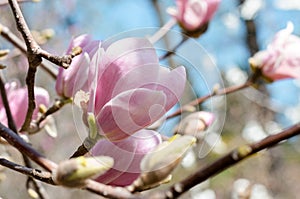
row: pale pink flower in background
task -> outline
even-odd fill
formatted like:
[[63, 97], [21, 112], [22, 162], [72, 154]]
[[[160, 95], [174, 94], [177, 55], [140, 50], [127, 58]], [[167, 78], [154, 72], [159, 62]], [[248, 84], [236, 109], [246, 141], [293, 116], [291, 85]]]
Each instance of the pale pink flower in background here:
[[[17, 82], [13, 82], [9, 83], [6, 83], [5, 86], [7, 94], [8, 101], [10, 106], [11, 112], [17, 128], [19, 129], [25, 120], [26, 115], [28, 106], [28, 95], [27, 88], [20, 88]], [[49, 101], [50, 101], [48, 92], [44, 89], [40, 87], [35, 87], [35, 93], [36, 109], [35, 109], [33, 114], [32, 119], [37, 119], [38, 115], [39, 106], [43, 104], [47, 107], [49, 105]], [[2, 102], [2, 99], [0, 99], [0, 122], [7, 126], [7, 121], [6, 112]]]
[[176, 19], [182, 28], [188, 32], [192, 32], [197, 31], [200, 29], [209, 22], [209, 21], [213, 16], [217, 9], [221, 1], [222, 0], [176, 0], [176, 4], [177, 8], [170, 8], [166, 11]]
[[293, 24], [288, 22], [287, 28], [282, 30], [277, 33], [272, 41], [268, 46], [266, 50], [261, 51], [257, 53], [252, 57], [249, 60], [250, 65], [255, 69], [257, 68], [261, 70], [263, 76], [273, 81], [282, 79], [291, 78], [300, 78], [300, 38], [292, 34], [293, 30]]
[[142, 38], [127, 38], [115, 42], [102, 49], [101, 47], [93, 58], [92, 62], [98, 66], [98, 73], [96, 85], [91, 92], [88, 108], [88, 112], [93, 112], [96, 117], [98, 124], [100, 133], [112, 141], [116, 141], [124, 139], [151, 124], [160, 118], [173, 106], [177, 103], [185, 87], [186, 76], [184, 67], [179, 67], [173, 70], [160, 66], [156, 52], [153, 46], [148, 39]]
[[113, 158], [115, 163], [113, 167], [108, 171], [104, 174], [98, 177], [96, 181], [107, 184], [118, 186], [123, 186], [130, 185], [140, 174], [140, 163], [145, 154], [146, 154], [153, 150], [155, 147], [161, 143], [161, 136], [157, 132], [150, 130], [146, 130], [144, 129], [137, 132], [133, 135], [121, 141], [117, 142], [111, 142], [106, 139], [100, 140], [91, 150], [91, 154], [94, 156], [101, 156], [99, 155], [109, 156]]
[[91, 36], [87, 35], [82, 35], [77, 37], [72, 40], [66, 53], [69, 55], [74, 47], [81, 47], [83, 52], [79, 55], [73, 58], [72, 62], [68, 69], [64, 69], [60, 67], [56, 82], [56, 90], [58, 94], [63, 97], [67, 97], [69, 98], [74, 96], [77, 91], [81, 90], [88, 91], [89, 81], [92, 81], [91, 78], [93, 75], [94, 70], [90, 64], [91, 59], [96, 52], [100, 44], [100, 41], [92, 40]]

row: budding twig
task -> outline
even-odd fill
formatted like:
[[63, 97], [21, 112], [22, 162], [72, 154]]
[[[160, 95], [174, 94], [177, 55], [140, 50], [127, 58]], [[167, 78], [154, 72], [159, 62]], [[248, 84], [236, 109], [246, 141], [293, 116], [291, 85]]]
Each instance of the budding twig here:
[[13, 162], [7, 160], [3, 158], [0, 158], [0, 164], [5, 167], [9, 168], [13, 170], [31, 177], [46, 183], [49, 184], [53, 184], [54, 186], [54, 183], [51, 177], [52, 175], [51, 173], [46, 171], [42, 171], [38, 169], [29, 168], [25, 166], [20, 165]]
[[175, 52], [176, 54], [176, 50], [190, 38], [186, 36], [183, 36], [181, 41], [171, 50], [167, 52], [163, 55], [160, 57], [159, 58], [160, 62], [161, 61], [174, 54]]
[[55, 100], [54, 104], [45, 112], [42, 114], [36, 122], [35, 124], [37, 128], [36, 127], [36, 131], [32, 132], [28, 132], [30, 133], [34, 133], [38, 131], [39, 129], [40, 131], [40, 124], [50, 115], [51, 115], [59, 110], [65, 105], [72, 102], [72, 99], [68, 98], [64, 99], [61, 99]]
[[35, 82], [35, 75], [38, 67], [41, 63], [43, 58], [47, 59], [47, 60], [64, 68], [68, 68], [72, 61], [72, 59], [75, 55], [71, 55], [59, 56], [53, 55], [42, 49], [41, 48], [34, 39], [28, 27], [20, 8], [16, 0], [9, 0], [10, 6], [14, 15], [18, 30], [19, 30], [25, 42], [27, 49], [27, 55], [28, 59], [29, 67], [26, 79], [26, 83], [28, 88], [28, 108], [25, 121], [20, 131], [25, 131], [29, 129], [32, 116], [34, 110], [36, 105], [35, 104], [34, 88]]
[[23, 154], [27, 156], [32, 160], [47, 170], [50, 171], [55, 168], [56, 168], [57, 165], [53, 162], [47, 159], [33, 148], [20, 137], [17, 135], [10, 129], [6, 127], [1, 123], [0, 124], [0, 136], [4, 138], [8, 143], [16, 148]]
[[[0, 89], [2, 102], [6, 111], [7, 119], [9, 128], [13, 130], [17, 136], [18, 136], [22, 139], [19, 135], [13, 118], [11, 112], [6, 93], [4, 84], [2, 79], [0, 76]], [[31, 182], [35, 185], [35, 189], [39, 195], [41, 197], [39, 198], [47, 199], [47, 193], [44, 191], [40, 191], [43, 190], [44, 190], [42, 186], [37, 183], [32, 177], [28, 177], [27, 182]], [[22, 154], [22, 157], [24, 161], [26, 167], [32, 168], [32, 165], [29, 159], [26, 155]]]
[[[26, 46], [22, 40], [18, 38], [15, 34], [13, 34], [9, 28], [0, 23], [0, 35], [12, 44], [17, 48], [24, 54], [26, 55], [27, 53]], [[50, 68], [47, 63], [41, 63], [41, 65], [40, 65], [45, 72], [51, 77], [55, 80], [56, 79], [56, 75]]]
[[184, 107], [200, 105], [201, 104], [207, 100], [215, 96], [220, 96], [225, 95], [236, 92], [245, 88], [249, 87], [254, 84], [252, 80], [251, 82], [250, 80], [241, 85], [229, 87], [222, 90], [217, 91], [213, 91], [213, 92], [207, 95], [196, 99], [190, 102], [185, 105], [180, 109], [176, 110], [175, 112], [168, 116], [167, 115], [167, 119], [169, 119], [180, 115], [186, 110]]
[[[47, 159], [28, 144], [21, 138], [15, 134], [12, 130], [6, 127], [0, 123], [0, 136], [7, 140], [7, 142], [16, 148], [21, 152], [26, 155], [39, 165], [46, 169], [46, 170], [50, 171], [54, 170], [57, 166], [57, 164]], [[122, 187], [114, 187], [106, 185], [96, 182], [92, 180], [87, 180], [87, 185], [86, 183], [85, 189], [98, 195], [111, 198], [139, 198], [139, 197], [131, 193], [126, 189]], [[31, 172], [38, 171], [30, 168], [22, 167], [14, 167], [14, 170], [26, 174]], [[47, 182], [49, 180], [50, 184], [52, 184], [52, 178], [48, 179], [49, 176], [45, 177], [47, 173], [43, 173], [43, 182]], [[35, 173], [37, 175], [31, 176], [39, 180], [40, 176]], [[0, 164], [4, 165], [5, 160], [1, 160]], [[10, 164], [8, 161], [6, 164]], [[16, 169], [20, 169], [19, 171]]]
[[300, 134], [300, 123], [299, 123], [277, 134], [269, 136], [259, 142], [238, 147], [226, 155], [217, 160], [203, 168], [200, 169], [196, 172], [185, 179], [175, 184], [164, 192], [157, 192], [157, 198], [176, 198], [193, 187], [202, 182], [203, 182], [209, 178], [214, 176], [232, 166], [238, 163], [256, 153], [265, 149], [273, 147], [279, 143], [285, 140]]

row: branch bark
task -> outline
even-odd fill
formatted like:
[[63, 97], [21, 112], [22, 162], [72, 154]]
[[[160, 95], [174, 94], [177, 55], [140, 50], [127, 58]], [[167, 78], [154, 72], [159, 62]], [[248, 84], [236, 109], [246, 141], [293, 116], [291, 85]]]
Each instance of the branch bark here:
[[186, 110], [185, 107], [192, 106], [200, 105], [201, 104], [207, 100], [215, 96], [220, 96], [225, 95], [236, 92], [245, 88], [249, 87], [254, 84], [251, 77], [250, 80], [249, 80], [245, 83], [241, 85], [229, 87], [222, 90], [217, 91], [213, 91], [213, 92], [207, 95], [196, 99], [183, 106], [183, 107], [177, 110], [173, 113], [166, 118], [169, 119], [180, 115]]
[[199, 170], [187, 178], [178, 183], [175, 184], [163, 193], [163, 196], [160, 196], [160, 198], [176, 198], [196, 185], [203, 182], [209, 178], [214, 176], [232, 166], [251, 156], [256, 153], [265, 149], [273, 147], [279, 143], [285, 140], [300, 134], [300, 123], [299, 123], [277, 134], [269, 136], [259, 142], [238, 147], [226, 155], [205, 167]]
[[[24, 43], [21, 39], [11, 32], [11, 30], [7, 27], [0, 23], [0, 35], [12, 44], [22, 52], [23, 54], [27, 55], [26, 45]], [[48, 74], [51, 77], [55, 80], [56, 79], [56, 75], [50, 68], [46, 63], [41, 63], [41, 65], [40, 65]]]
[[21, 131], [27, 131], [30, 127], [32, 116], [36, 105], [35, 102], [34, 88], [35, 82], [35, 75], [38, 67], [41, 63], [43, 58], [47, 59], [47, 60], [64, 68], [68, 68], [70, 65], [74, 56], [73, 54], [69, 55], [59, 56], [53, 55], [42, 49], [41, 48], [34, 39], [31, 33], [25, 20], [21, 10], [16, 0], [8, 0], [14, 16], [18, 30], [19, 30], [25, 42], [27, 49], [27, 55], [28, 59], [29, 67], [26, 79], [26, 83], [28, 88], [28, 108], [25, 121], [22, 126]]

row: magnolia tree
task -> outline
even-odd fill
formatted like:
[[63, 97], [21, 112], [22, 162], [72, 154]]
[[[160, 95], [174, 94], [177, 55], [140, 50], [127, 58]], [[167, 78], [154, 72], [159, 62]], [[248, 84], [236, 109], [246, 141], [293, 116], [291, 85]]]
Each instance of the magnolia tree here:
[[[52, 54], [41, 47], [52, 35], [51, 31], [38, 32], [30, 30], [19, 6], [25, 1], [10, 0], [1, 2], [1, 7], [8, 8], [22, 39], [18, 37], [17, 31], [11, 30], [4, 24], [0, 24], [0, 35], [11, 44], [9, 49], [4, 48], [0, 50], [1, 71], [0, 85], [1, 95], [0, 106], [1, 166], [1, 175], [10, 179], [10, 169], [28, 178], [24, 186], [31, 198], [50, 198], [47, 184], [54, 185], [56, 189], [64, 189], [70, 191], [82, 189], [82, 197], [89, 192], [109, 198], [177, 198], [186, 193], [193, 194], [186, 197], [217, 198], [213, 189], [202, 189], [198, 187], [213, 177], [256, 153], [272, 147], [300, 133], [300, 124], [297, 123], [283, 130], [261, 137], [254, 137], [251, 142], [230, 146], [234, 150], [229, 151], [221, 136], [225, 119], [225, 95], [245, 89], [260, 90], [266, 84], [290, 78], [300, 78], [300, 38], [293, 34], [293, 24], [288, 21], [286, 27], [275, 34], [266, 49], [259, 50], [255, 33], [255, 24], [252, 17], [246, 20], [246, 28], [251, 37], [247, 43], [252, 54], [249, 58], [249, 77], [244, 81], [238, 78], [238, 84], [227, 86], [213, 62], [195, 39], [205, 35], [222, 0], [176, 0], [172, 7], [163, 12], [169, 14], [169, 21], [160, 28], [148, 28], [125, 32], [106, 39], [96, 40], [88, 33], [64, 39], [71, 41], [62, 55]], [[236, 179], [232, 189], [232, 198], [251, 198], [261, 192], [248, 179]], [[208, 59], [207, 63], [217, 78], [212, 78], [195, 62], [191, 56], [204, 56]], [[77, 149], [65, 141], [61, 145], [56, 144], [61, 134], [81, 138]], [[20, 70], [26, 70], [26, 75], [15, 75], [11, 66], [15, 56], [22, 56]], [[201, 85], [194, 78], [203, 80], [210, 93], [198, 97], [197, 90]], [[41, 87], [37, 86], [46, 79], [55, 82], [55, 86]], [[169, 38], [174, 48], [161, 47], [161, 43], [165, 38]], [[211, 152], [219, 156], [212, 159], [206, 159], [204, 164], [197, 164]], [[58, 114], [63, 111], [71, 113], [73, 123], [65, 116]], [[23, 185], [9, 184], [9, 192]], [[16, 149], [21, 156], [11, 154], [12, 147]], [[50, 157], [48, 151], [61, 155]], [[186, 173], [181, 167], [190, 167]], [[184, 53], [178, 49], [188, 47]], [[3, 179], [1, 183], [4, 184], [9, 180]], [[154, 6], [158, 6], [157, 1], [153, 1]], [[233, 103], [228, 103], [230, 110]], [[266, 198], [271, 196], [264, 192]], [[37, 73], [44, 70], [45, 74]], [[77, 128], [68, 128], [73, 125]]]

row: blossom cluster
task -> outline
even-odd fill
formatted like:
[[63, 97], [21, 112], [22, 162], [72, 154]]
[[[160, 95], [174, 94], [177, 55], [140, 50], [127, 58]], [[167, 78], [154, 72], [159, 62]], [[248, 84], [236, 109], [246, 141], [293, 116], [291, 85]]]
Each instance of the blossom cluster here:
[[[158, 154], [157, 159], [163, 159], [161, 154], [166, 155], [170, 150], [160, 154], [157, 150], [169, 145], [180, 145], [179, 141], [168, 140], [156, 130], [147, 127], [165, 118], [173, 106], [179, 103], [186, 86], [187, 76], [185, 66], [171, 67], [161, 66], [156, 50], [149, 39], [141, 37], [130, 37], [111, 42], [106, 42], [92, 39], [90, 35], [85, 34], [72, 39], [66, 54], [71, 54], [74, 49], [80, 47], [82, 53], [74, 58], [68, 69], [59, 68], [55, 87], [57, 95], [63, 99], [69, 99], [79, 106], [82, 112], [82, 119], [89, 131], [87, 135], [88, 141], [94, 144], [85, 156], [110, 156], [109, 163], [114, 165], [111, 168], [107, 166], [108, 171], [95, 178], [97, 182], [117, 186], [128, 186], [135, 182], [145, 183], [147, 180], [139, 178], [143, 169], [155, 167], [166, 166], [165, 162], [155, 162], [154, 158], [147, 156], [152, 152]], [[248, 60], [256, 76], [272, 81], [290, 78], [300, 78], [300, 37], [292, 35], [293, 26], [290, 22], [286, 29], [280, 30], [265, 50], [259, 51]], [[176, 8], [168, 8], [168, 13], [177, 21], [183, 32], [189, 36], [197, 37], [204, 33], [222, 0], [176, 0]], [[181, 156], [188, 146], [196, 141], [191, 136], [197, 137], [213, 124], [216, 116], [210, 112], [200, 111], [188, 115], [175, 127], [174, 132], [184, 136], [182, 150], [175, 150], [174, 162], [181, 160]], [[20, 129], [26, 117], [28, 102], [28, 92], [26, 88], [21, 86], [16, 82], [5, 83], [5, 90], [16, 127]], [[36, 108], [33, 114], [32, 120], [37, 121], [42, 113], [39, 109], [43, 106], [50, 107], [50, 98], [48, 93], [44, 88], [34, 87]], [[7, 112], [4, 106], [3, 100], [0, 100], [0, 121], [8, 127]], [[165, 180], [170, 173], [164, 173], [163, 178], [158, 180]], [[91, 123], [89, 118], [92, 114], [95, 124]], [[171, 164], [170, 168], [165, 170], [171, 171], [175, 164]], [[148, 171], [142, 174], [147, 175], [152, 172]], [[95, 129], [97, 136], [93, 135]]]

